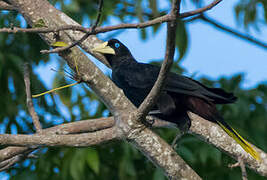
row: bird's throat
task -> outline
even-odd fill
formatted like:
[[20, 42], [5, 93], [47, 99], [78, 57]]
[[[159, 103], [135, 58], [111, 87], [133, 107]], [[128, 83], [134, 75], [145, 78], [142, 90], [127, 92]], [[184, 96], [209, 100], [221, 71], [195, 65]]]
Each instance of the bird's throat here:
[[120, 66], [123, 64], [133, 63], [138, 62], [131, 56], [132, 57], [126, 56], [122, 56], [118, 57], [114, 55], [108, 54], [105, 55], [105, 56], [108, 62], [112, 68], [112, 69]]

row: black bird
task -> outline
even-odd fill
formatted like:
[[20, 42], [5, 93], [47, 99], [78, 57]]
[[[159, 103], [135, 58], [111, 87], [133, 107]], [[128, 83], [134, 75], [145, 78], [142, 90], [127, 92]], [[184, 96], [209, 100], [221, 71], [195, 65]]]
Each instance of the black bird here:
[[[238, 143], [243, 147], [243, 149], [253, 156], [256, 160], [260, 160], [258, 153], [253, 149], [249, 143], [245, 140], [232, 128], [223, 120], [223, 118], [216, 109], [216, 104], [226, 104], [235, 102], [237, 98], [232, 93], [228, 93], [219, 88], [209, 88], [199, 82], [187, 77], [170, 72], [167, 76], [165, 86], [152, 112], [152, 114], [160, 118], [177, 124], [180, 129], [187, 129], [190, 127], [191, 123], [190, 119], [187, 114], [187, 110], [197, 114], [205, 119], [218, 124], [220, 127]], [[112, 70], [112, 79], [115, 84], [122, 89], [124, 93], [133, 104], [137, 107], [142, 103], [152, 88], [156, 80], [160, 70], [160, 67], [154, 65], [141, 63], [137, 62], [127, 47], [118, 40], [116, 39], [112, 39], [104, 43], [93, 49], [93, 51], [103, 54], [111, 66]]]

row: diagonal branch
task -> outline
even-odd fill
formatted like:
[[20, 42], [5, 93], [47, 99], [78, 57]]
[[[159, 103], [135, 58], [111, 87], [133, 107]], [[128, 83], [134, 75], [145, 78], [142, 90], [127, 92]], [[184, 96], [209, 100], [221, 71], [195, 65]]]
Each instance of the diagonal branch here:
[[212, 25], [217, 28], [235, 36], [241, 39], [245, 40], [262, 48], [267, 49], [267, 43], [259, 40], [249, 35], [246, 35], [239, 32], [227, 26], [222, 24], [211, 18], [206, 16], [207, 15], [204, 15], [200, 16], [200, 19]]
[[[114, 124], [114, 120], [111, 116], [110, 118], [104, 118], [85, 120], [63, 124], [42, 130], [41, 133], [43, 135], [49, 134], [51, 135], [55, 134], [60, 135], [66, 135], [82, 133], [87, 133], [105, 129], [110, 128], [115, 125]], [[0, 162], [11, 158], [19, 154], [26, 152], [29, 148], [21, 147], [6, 147], [8, 148], [1, 149], [0, 152]]]
[[177, 18], [179, 17], [180, 5], [180, 0], [174, 0], [172, 4], [172, 9], [169, 15], [173, 17], [173, 21], [171, 21], [167, 23], [167, 33], [166, 48], [165, 57], [162, 65], [157, 79], [153, 87], [148, 95], [138, 109], [138, 113], [141, 119], [144, 118], [153, 107], [159, 97], [159, 95], [164, 86], [164, 82], [167, 77], [167, 73], [168, 73], [172, 65], [175, 51], [176, 30], [177, 24]]
[[96, 20], [93, 26], [92, 25], [92, 29], [94, 29], [99, 25], [101, 16], [102, 14], [103, 4], [103, 0], [99, 0], [98, 8], [98, 12]]
[[190, 17], [195, 15], [200, 14], [207, 11], [211, 9], [222, 1], [223, 0], [216, 0], [214, 1], [210, 4], [204, 7], [191, 11], [183, 13], [182, 12], [180, 17]]
[[[109, 128], [111, 128], [114, 124], [114, 120], [111, 116], [111, 118], [102, 118], [98, 119], [86, 120], [76, 122], [68, 123], [52, 127], [47, 129], [43, 129], [40, 134], [45, 135], [67, 135], [82, 133], [94, 132], [99, 130], [103, 130]], [[7, 169], [11, 167], [16, 163], [28, 157], [30, 153], [39, 148], [23, 147], [6, 147], [8, 148], [1, 149], [0, 152], [0, 171], [3, 170]]]

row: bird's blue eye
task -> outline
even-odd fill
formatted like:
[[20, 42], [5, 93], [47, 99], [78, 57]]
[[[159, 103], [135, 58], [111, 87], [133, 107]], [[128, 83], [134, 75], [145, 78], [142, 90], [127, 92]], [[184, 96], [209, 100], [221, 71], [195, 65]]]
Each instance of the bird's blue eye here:
[[115, 43], [115, 47], [117, 48], [121, 45], [119, 43]]

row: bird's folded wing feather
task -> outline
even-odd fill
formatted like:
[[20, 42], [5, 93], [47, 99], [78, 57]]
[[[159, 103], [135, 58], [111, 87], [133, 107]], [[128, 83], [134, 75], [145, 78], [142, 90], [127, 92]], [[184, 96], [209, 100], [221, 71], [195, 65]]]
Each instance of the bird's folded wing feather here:
[[208, 101], [213, 102], [216, 104], [222, 104], [231, 103], [235, 102], [237, 98], [232, 94], [234, 93], [228, 93], [223, 90], [224, 89], [216, 88], [210, 88], [204, 85], [199, 82], [187, 77], [172, 73], [170, 73], [167, 79], [166, 88], [165, 86], [166, 91], [173, 92], [186, 95], [198, 97]]
[[[166, 82], [164, 89], [165, 91], [192, 96], [198, 97], [203, 99], [207, 101], [213, 102], [216, 104], [233, 103], [236, 99], [232, 93], [228, 93], [221, 89], [217, 88], [209, 88], [199, 82], [187, 77], [173, 73], [169, 73], [167, 77]], [[125, 67], [123, 71], [124, 77], [125, 82], [131, 87], [135, 88], [148, 89], [150, 90], [153, 86], [156, 80], [160, 70], [160, 67], [148, 64], [139, 63], [132, 66]]]

